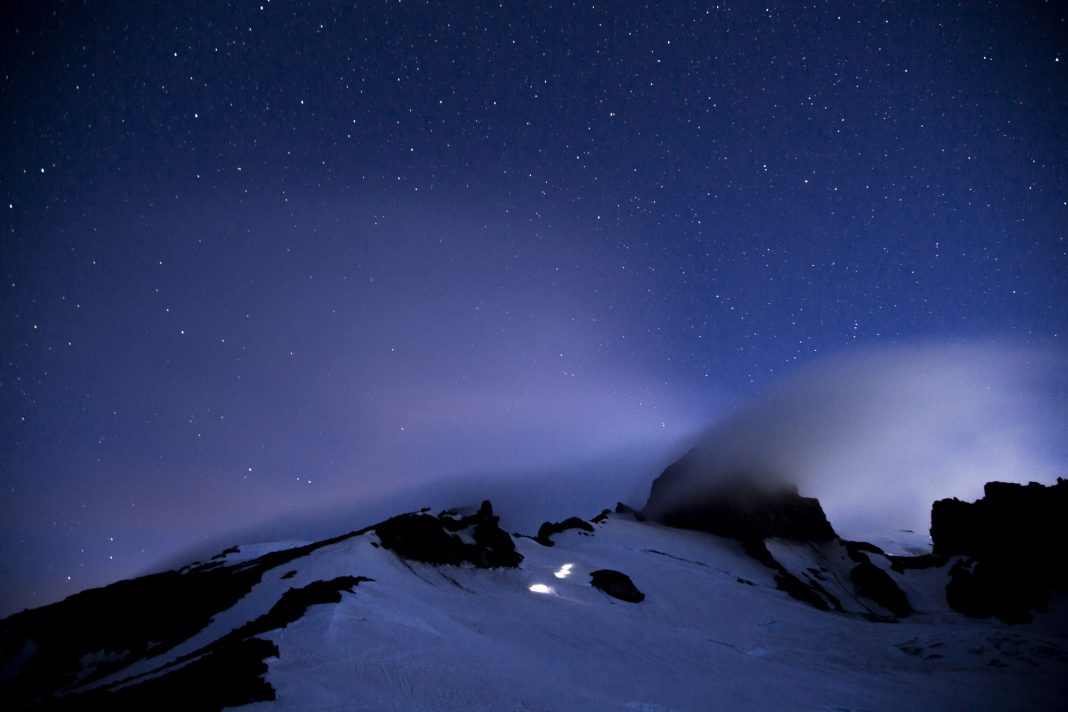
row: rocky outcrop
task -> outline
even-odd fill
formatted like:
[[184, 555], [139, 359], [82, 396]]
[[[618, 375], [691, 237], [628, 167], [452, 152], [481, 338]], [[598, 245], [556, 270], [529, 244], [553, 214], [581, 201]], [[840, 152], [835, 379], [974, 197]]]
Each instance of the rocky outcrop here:
[[[668, 467], [654, 483], [643, 514], [668, 526], [699, 530], [741, 541], [745, 552], [775, 572], [774, 581], [779, 590], [820, 610], [859, 613], [875, 620], [889, 620], [910, 615], [914, 611], [906, 596], [891, 575], [870, 560], [869, 555], [886, 556], [879, 548], [862, 542], [842, 542], [837, 536], [816, 499], [801, 496], [795, 487], [773, 483], [765, 478], [717, 476], [699, 471], [709, 459], [695, 449]], [[806, 570], [791, 571], [776, 559], [766, 543], [775, 539], [812, 545], [809, 554], [819, 566]], [[703, 480], [709, 483], [705, 488], [680, 487], [680, 482], [694, 483]], [[689, 492], [687, 497], [680, 497], [681, 490]]]
[[649, 498], [642, 513], [651, 519], [673, 527], [699, 530], [744, 541], [774, 537], [793, 540], [817, 541], [834, 539], [836, 535], [817, 499], [799, 496], [796, 487], [766, 482], [741, 476], [708, 478], [709, 485], [698, 491], [692, 489], [685, 498], [678, 495], [680, 481], [700, 481], [702, 458], [693, 450], [670, 466], [654, 481]]
[[632, 603], [639, 603], [645, 599], [645, 594], [639, 590], [627, 575], [617, 571], [608, 569], [604, 569], [591, 572], [591, 585], [608, 595], [619, 600]]
[[[35, 651], [17, 675], [0, 681], [0, 697], [8, 706], [23, 706], [35, 700], [40, 704], [46, 693], [59, 690], [76, 681], [86, 684], [105, 677], [141, 659], [158, 656], [186, 640], [209, 624], [215, 615], [233, 606], [260, 582], [265, 573], [331, 545], [359, 535], [364, 529], [307, 545], [271, 552], [248, 562], [226, 565], [226, 556], [237, 551], [236, 547], [227, 550], [206, 563], [197, 563], [181, 570], [157, 573], [77, 593], [57, 603], [18, 613], [0, 622], [0, 668], [15, 659], [23, 649]], [[173, 679], [187, 679], [195, 670], [208, 676], [230, 664], [251, 675], [245, 682], [235, 676], [243, 691], [232, 697], [221, 687], [219, 699], [231, 700], [225, 704], [238, 704], [242, 694], [253, 695], [245, 701], [274, 698], [257, 696], [272, 689], [257, 682], [262, 656], [239, 666], [234, 660], [250, 652], [258, 656], [269, 644], [251, 639], [232, 650], [216, 651]], [[83, 663], [99, 650], [121, 653], [90, 664]], [[170, 674], [152, 685], [164, 690], [173, 678]], [[136, 700], [138, 685], [122, 694]], [[201, 703], [188, 708], [211, 708]], [[99, 708], [117, 708], [104, 703]]]
[[992, 482], [985, 485], [983, 497], [971, 504], [952, 498], [935, 502], [932, 509], [931, 535], [935, 555], [961, 557], [952, 567], [946, 593], [949, 606], [962, 613], [974, 617], [996, 617], [1008, 623], [1028, 622], [1034, 610], [1044, 610], [1050, 591], [1068, 592], [1068, 567], [1063, 554], [1068, 543], [1068, 480], [1058, 479], [1056, 484], [1049, 486], [1033, 483], [1026, 485]]
[[897, 573], [903, 573], [909, 570], [921, 570], [942, 567], [948, 563], [948, 558], [934, 554], [923, 554], [915, 556], [901, 556], [887, 555], [887, 559], [890, 561], [891, 569]]
[[931, 535], [934, 553], [945, 556], [962, 555], [977, 559], [1002, 559], [1021, 556], [1032, 559], [1062, 552], [1068, 537], [1068, 481], [1060, 477], [1055, 485], [1046, 486], [1033, 482], [1026, 485], [997, 482], [986, 483], [983, 496], [973, 504], [954, 499], [938, 500], [932, 507]]
[[907, 596], [888, 573], [871, 561], [869, 554], [885, 555], [881, 549], [865, 542], [844, 542], [849, 556], [856, 564], [850, 570], [849, 575], [857, 595], [867, 598], [893, 614], [897, 618], [908, 617], [914, 610]]
[[[742, 548], [745, 553], [773, 571], [776, 588], [817, 609], [859, 615], [870, 620], [888, 622], [911, 615], [914, 611], [908, 598], [893, 576], [872, 559], [889, 559], [878, 547], [866, 543], [837, 540], [822, 542], [790, 542], [783, 540], [751, 540], [744, 542]], [[784, 553], [792, 569], [780, 562], [773, 550]]]
[[750, 539], [743, 542], [743, 550], [747, 555], [769, 568], [775, 571], [774, 580], [777, 589], [819, 610], [826, 611], [834, 610], [841, 612], [843, 609], [838, 598], [829, 593], [815, 578], [810, 571], [803, 574], [805, 580], [791, 572], [773, 556], [764, 540], [760, 539]]
[[621, 502], [617, 502], [614, 512], [617, 514], [632, 516], [637, 521], [645, 521], [646, 517], [639, 511], [628, 505]]
[[280, 655], [276, 643], [256, 637], [250, 637], [226, 646], [216, 648], [165, 674], [154, 676], [133, 684], [126, 683], [106, 689], [102, 688], [50, 698], [38, 704], [34, 709], [61, 710], [138, 710], [161, 709], [184, 710], [218, 710], [259, 702], [268, 702], [276, 700], [276, 690], [264, 679], [269, 671], [266, 659]]
[[[479, 568], [516, 567], [522, 560], [510, 535], [499, 527], [499, 518], [493, 514], [491, 503], [487, 499], [474, 514], [457, 519], [452, 513], [444, 512], [436, 516], [423, 513], [411, 513], [396, 516], [372, 527], [383, 547], [406, 559], [437, 565], [458, 565], [469, 563]], [[468, 534], [472, 542], [465, 541], [459, 533]]]
[[576, 529], [590, 533], [595, 532], [592, 524], [578, 517], [570, 517], [561, 522], [545, 522], [540, 526], [537, 534], [536, 541], [544, 546], [553, 546], [552, 536], [563, 532], [570, 529]]

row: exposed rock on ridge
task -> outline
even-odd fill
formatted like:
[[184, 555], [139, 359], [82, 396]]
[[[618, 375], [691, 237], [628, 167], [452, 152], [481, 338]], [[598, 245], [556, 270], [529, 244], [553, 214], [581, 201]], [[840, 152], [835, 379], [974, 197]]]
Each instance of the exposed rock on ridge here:
[[[392, 551], [403, 558], [438, 565], [458, 565], [469, 563], [479, 568], [517, 567], [523, 558], [516, 550], [510, 535], [499, 527], [499, 518], [493, 514], [491, 503], [487, 499], [476, 513], [457, 519], [452, 513], [444, 512], [436, 516], [420, 513], [402, 514], [375, 525], [373, 529], [383, 547]], [[473, 543], [464, 540], [458, 532], [470, 533]]]
[[1064, 553], [1068, 544], [1068, 480], [1058, 479], [1057, 483], [1048, 487], [1034, 482], [1027, 485], [993, 482], [985, 484], [984, 497], [971, 504], [954, 499], [938, 500], [932, 507], [931, 535], [936, 556], [962, 556], [954, 565], [946, 591], [948, 603], [957, 611], [973, 617], [996, 617], [1008, 623], [1029, 622], [1032, 611], [1045, 609], [1050, 591], [1068, 592], [1068, 570]]
[[830, 540], [837, 537], [816, 498], [802, 497], [794, 486], [765, 484], [743, 477], [709, 479], [710, 485], [702, 491], [689, 493], [685, 498], [677, 495], [680, 481], [701, 478], [702, 458], [699, 451], [692, 450], [667, 468], [654, 482], [649, 498], [642, 512], [646, 516], [669, 526], [699, 530], [744, 541], [772, 537], [795, 540]]
[[[669, 526], [697, 530], [740, 540], [746, 553], [775, 571], [775, 585], [792, 597], [821, 610], [858, 612], [873, 619], [886, 620], [909, 615], [914, 611], [907, 596], [888, 573], [871, 561], [869, 553], [885, 556], [877, 547], [857, 542], [843, 542], [839, 540], [817, 499], [800, 496], [795, 486], [773, 485], [759, 478], [726, 478], [701, 471], [707, 458], [695, 448], [667, 468], [654, 483], [642, 514]], [[791, 571], [776, 559], [766, 543], [773, 539], [812, 544], [814, 555], [824, 562], [823, 570]], [[680, 497], [680, 483], [703, 480], [711, 483], [701, 492], [690, 491], [688, 497]], [[830, 578], [841, 585], [831, 586], [825, 572], [833, 572]], [[847, 599], [854, 600], [850, 610], [842, 603]]]
[[552, 522], [546, 521], [540, 526], [536, 537], [536, 541], [544, 546], [553, 546], [552, 536], [563, 532], [570, 529], [576, 529], [590, 533], [595, 532], [592, 524], [578, 517], [573, 517], [568, 518], [561, 522]]

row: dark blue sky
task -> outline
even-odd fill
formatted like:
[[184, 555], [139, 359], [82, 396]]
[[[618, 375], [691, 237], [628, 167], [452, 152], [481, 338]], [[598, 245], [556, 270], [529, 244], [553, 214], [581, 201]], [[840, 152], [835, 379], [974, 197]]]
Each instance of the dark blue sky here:
[[389, 3], [265, 2], [139, 3], [38, 2], [3, 10], [0, 37], [2, 337], [0, 344], [3, 611], [134, 574], [223, 530], [367, 496], [435, 474], [553, 465], [634, 445], [673, 443], [819, 355], [929, 339], [1063, 350], [1068, 292], [1066, 9], [1062, 3]]

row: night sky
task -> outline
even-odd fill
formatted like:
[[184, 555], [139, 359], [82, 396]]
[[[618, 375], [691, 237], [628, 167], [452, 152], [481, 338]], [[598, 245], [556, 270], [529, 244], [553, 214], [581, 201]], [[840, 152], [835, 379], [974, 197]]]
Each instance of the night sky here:
[[782, 378], [826, 355], [934, 341], [1062, 352], [1068, 320], [1068, 157], [1067, 8], [1062, 2], [728, 3], [61, 2], [40, 1], [1, 10], [0, 307], [0, 615], [147, 570], [164, 559], [236, 528], [370, 497], [438, 475], [552, 467], [632, 448], [668, 448]]

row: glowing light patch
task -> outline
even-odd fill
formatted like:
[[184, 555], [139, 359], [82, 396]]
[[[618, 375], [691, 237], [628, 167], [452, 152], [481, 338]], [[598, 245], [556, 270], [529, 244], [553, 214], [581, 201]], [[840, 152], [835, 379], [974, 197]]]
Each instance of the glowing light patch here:
[[556, 578], [563, 579], [567, 578], [572, 572], [573, 564], [568, 563], [561, 566], [558, 570], [553, 573]]
[[529, 585], [529, 589], [531, 592], [543, 594], [550, 594], [554, 592], [552, 588], [544, 584], [538, 584]]

